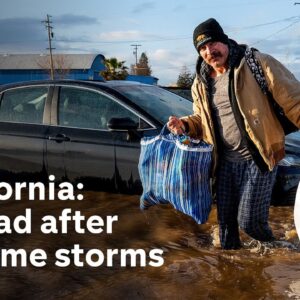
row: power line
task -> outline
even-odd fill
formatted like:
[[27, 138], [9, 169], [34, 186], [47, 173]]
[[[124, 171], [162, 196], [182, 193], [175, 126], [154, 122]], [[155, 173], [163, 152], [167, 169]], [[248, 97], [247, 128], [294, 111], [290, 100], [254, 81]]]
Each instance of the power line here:
[[255, 28], [260, 27], [262, 27], [276, 24], [284, 22], [288, 22], [294, 20], [296, 20], [295, 21], [300, 19], [300, 16], [295, 16], [287, 18], [286, 18], [273, 21], [265, 23], [264, 23], [253, 25], [242, 27], [241, 27], [236, 30], [226, 31], [229, 32], [233, 32], [246, 30]]
[[268, 39], [273, 36], [291, 27], [300, 22], [300, 18], [299, 20], [294, 22], [283, 28], [271, 34], [263, 39], [257, 41], [251, 44], [251, 45], [255, 45], [263, 41]]
[[[103, 44], [117, 44], [138, 43], [161, 42], [170, 41], [191, 39], [193, 37], [190, 35], [188, 36], [181, 36], [165, 37], [152, 39], [134, 40], [130, 40], [108, 41], [95, 41], [81, 40], [63, 39], [59, 39], [55, 38], [55, 42], [77, 43]], [[229, 33], [231, 32], [235, 32], [242, 31], [259, 27], [262, 27], [277, 24], [283, 22], [291, 21], [295, 20], [296, 21], [300, 19], [300, 16], [292, 16], [294, 17], [285, 18], [265, 23], [258, 24], [242, 27], [235, 29], [225, 31]], [[9, 41], [9, 43], [21, 43], [24, 41], [19, 40], [17, 41]], [[43, 40], [30, 40], [30, 42], [38, 42]], [[5, 42], [2, 39], [1, 43]], [[43, 21], [44, 23], [48, 21]], [[53, 35], [52, 38], [53, 40]], [[56, 48], [51, 48], [54, 49]]]
[[[133, 43], [138, 43], [157, 42], [172, 41], [177, 40], [181, 40], [192, 39], [191, 35], [187, 36], [183, 36], [165, 37], [154, 39], [135, 40], [117, 41], [79, 41], [82, 42], [97, 44], [112, 44]], [[300, 20], [300, 16], [292, 16], [294, 17], [285, 18], [265, 23], [257, 24], [249, 26], [241, 27], [235, 30], [229, 30], [225, 32], [234, 32], [247, 30], [255, 28], [267, 26], [276, 24], [284, 22], [289, 22], [295, 20], [293, 24], [298, 22]], [[63, 42], [71, 42], [73, 41], [67, 40], [58, 40], [56, 41]]]

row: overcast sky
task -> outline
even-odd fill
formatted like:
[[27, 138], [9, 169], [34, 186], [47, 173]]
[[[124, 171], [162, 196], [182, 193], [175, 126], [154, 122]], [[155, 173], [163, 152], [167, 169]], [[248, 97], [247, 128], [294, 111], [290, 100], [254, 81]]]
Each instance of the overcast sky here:
[[138, 56], [143, 52], [147, 54], [154, 76], [159, 77], [159, 85], [168, 85], [176, 82], [182, 67], [187, 66], [193, 73], [197, 54], [193, 46], [192, 37], [194, 28], [201, 22], [210, 17], [216, 18], [230, 37], [241, 43], [246, 43], [262, 51], [271, 54], [282, 62], [300, 79], [300, 49], [299, 45], [300, 37], [300, 5], [294, 5], [295, 1], [283, 0], [220, 0], [210, 1], [192, 0], [188, 1], [178, 0], [145, 1], [139, 0], [59, 0], [9, 0], [2, 3], [0, 13], [0, 53], [46, 53], [48, 45], [46, 28], [41, 21], [46, 19], [47, 14], [51, 15], [54, 37], [53, 41], [54, 53], [101, 53], [107, 58], [116, 57], [120, 60], [125, 60], [128, 67], [135, 62], [132, 44], [138, 44]]

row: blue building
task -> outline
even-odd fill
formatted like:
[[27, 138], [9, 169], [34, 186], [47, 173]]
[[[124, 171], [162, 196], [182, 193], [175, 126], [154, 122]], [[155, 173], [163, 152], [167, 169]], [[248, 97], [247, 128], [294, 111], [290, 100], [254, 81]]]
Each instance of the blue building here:
[[156, 85], [157, 85], [158, 79], [158, 78], [151, 76], [132, 75], [128, 75], [126, 78], [126, 80], [131, 81], [135, 81], [147, 84]]
[[[50, 78], [50, 59], [49, 55], [31, 54], [5, 54], [0, 56], [0, 84], [22, 81], [48, 79]], [[53, 57], [53, 63], [55, 71], [54, 73], [55, 78], [59, 78], [83, 80], [103, 80], [102, 76], [99, 73], [105, 69], [104, 61], [105, 57], [101, 54], [55, 54]]]
[[[32, 80], [37, 80], [50, 79], [50, 56], [45, 54], [4, 54], [0, 56], [0, 84], [2, 84]], [[54, 78], [57, 79], [65, 79], [88, 80], [103, 80], [103, 78], [100, 74], [100, 72], [106, 69], [104, 64], [105, 58], [102, 54], [53, 54]], [[157, 85], [158, 78], [151, 76], [128, 75], [126, 80], [131, 81], [135, 81], [148, 84]]]

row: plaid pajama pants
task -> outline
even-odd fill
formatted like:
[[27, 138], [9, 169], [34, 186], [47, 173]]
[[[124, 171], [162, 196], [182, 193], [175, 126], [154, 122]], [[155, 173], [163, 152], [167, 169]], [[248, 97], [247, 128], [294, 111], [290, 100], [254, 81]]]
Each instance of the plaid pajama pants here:
[[232, 162], [221, 160], [217, 174], [217, 188], [216, 192], [218, 217], [221, 247], [224, 249], [238, 249], [241, 245], [239, 235], [239, 227], [245, 231], [250, 236], [255, 239], [262, 241], [273, 241], [274, 237], [268, 223], [269, 209], [272, 191], [276, 176], [277, 167], [273, 171], [262, 174], [256, 165], [253, 160], [242, 161], [238, 162]]

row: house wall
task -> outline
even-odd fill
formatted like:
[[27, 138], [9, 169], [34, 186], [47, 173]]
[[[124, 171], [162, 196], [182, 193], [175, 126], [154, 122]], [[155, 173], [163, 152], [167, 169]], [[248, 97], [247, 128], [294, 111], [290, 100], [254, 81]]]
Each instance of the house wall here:
[[39, 70], [33, 70], [29, 72], [30, 71], [24, 70], [0, 70], [0, 84], [3, 84], [17, 82], [23, 81], [34, 80], [49, 79], [49, 75], [43, 71]]
[[[50, 72], [42, 69], [36, 69], [36, 65], [35, 68], [29, 69], [0, 69], [0, 84], [12, 83], [17, 82], [23, 81], [38, 80], [45, 80], [50, 79]], [[105, 69], [104, 62], [104, 56], [100, 54], [94, 58], [91, 64], [91, 68], [85, 69], [72, 69], [65, 74], [59, 74], [55, 73], [55, 79], [64, 79], [87, 80], [98, 80], [102, 82], [103, 78], [100, 74], [101, 71]]]

